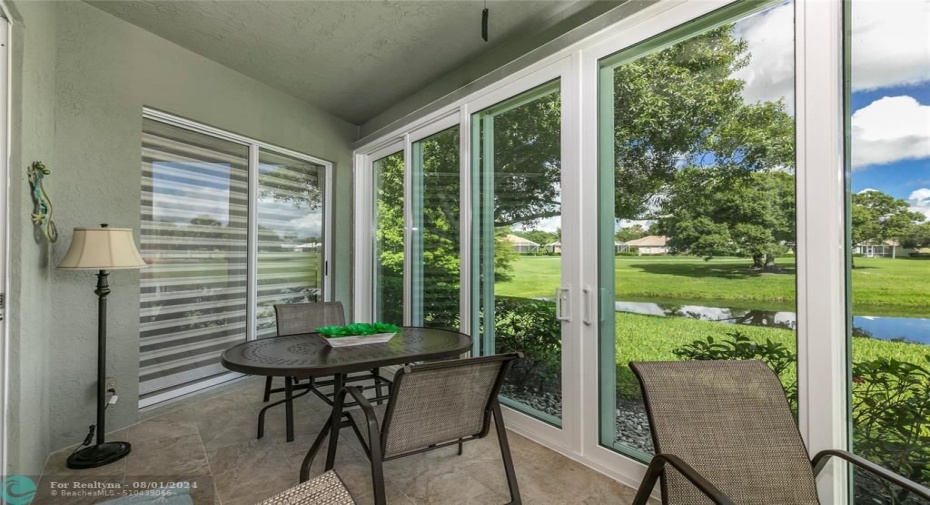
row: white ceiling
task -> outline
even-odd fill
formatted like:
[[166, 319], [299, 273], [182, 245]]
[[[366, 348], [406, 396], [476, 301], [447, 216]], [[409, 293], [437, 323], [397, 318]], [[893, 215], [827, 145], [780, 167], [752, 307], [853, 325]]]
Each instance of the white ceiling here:
[[327, 111], [354, 124], [362, 124], [443, 75], [507, 41], [551, 27], [551, 20], [565, 12], [596, 3], [592, 0], [490, 0], [490, 42], [481, 40], [481, 13], [485, 2], [473, 0], [417, 0], [383, 1], [362, 0], [298, 1], [264, 0], [239, 1], [219, 0], [181, 1], [149, 0], [86, 0], [95, 7]]

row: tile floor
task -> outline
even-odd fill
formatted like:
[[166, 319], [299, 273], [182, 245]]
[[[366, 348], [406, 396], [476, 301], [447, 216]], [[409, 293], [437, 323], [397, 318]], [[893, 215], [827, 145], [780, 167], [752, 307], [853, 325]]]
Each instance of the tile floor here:
[[[219, 394], [164, 408], [135, 425], [109, 435], [107, 439], [131, 442], [133, 453], [116, 463], [90, 470], [68, 470], [64, 463], [71, 450], [55, 452], [47, 461], [35, 503], [89, 504], [113, 499], [99, 496], [63, 497], [60, 490], [52, 497], [52, 482], [104, 482], [120, 483], [121, 489], [136, 489], [145, 482], [188, 480], [198, 486], [189, 493], [197, 505], [251, 505], [297, 483], [299, 464], [330, 411], [327, 405], [310, 394], [295, 401], [295, 441], [285, 442], [283, 406], [269, 411], [264, 439], [256, 439], [256, 417], [261, 405], [261, 385], [253, 379]], [[464, 456], [458, 456], [454, 446], [385, 463], [388, 502], [393, 505], [428, 504], [504, 504], [509, 498], [494, 429], [486, 439], [465, 444]], [[553, 451], [511, 432], [509, 439], [524, 504], [630, 504], [634, 491]], [[360, 504], [372, 503], [370, 467], [352, 430], [342, 432], [335, 468]], [[322, 457], [316, 458], [310, 475], [322, 473]]]

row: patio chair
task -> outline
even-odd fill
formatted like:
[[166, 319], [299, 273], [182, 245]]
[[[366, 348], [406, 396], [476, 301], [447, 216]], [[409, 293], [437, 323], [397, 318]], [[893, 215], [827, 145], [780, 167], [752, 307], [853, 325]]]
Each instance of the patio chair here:
[[[338, 302], [312, 302], [275, 305], [277, 336], [312, 333], [319, 327], [345, 324], [344, 309], [342, 303]], [[263, 402], [267, 403], [273, 394], [284, 392], [285, 398], [265, 406], [259, 413], [258, 430], [257, 438], [262, 438], [264, 434], [264, 418], [268, 409], [284, 403], [286, 408], [286, 415], [287, 442], [293, 441], [293, 400], [312, 391], [328, 403], [332, 404], [330, 397], [336, 393], [323, 394], [316, 388], [334, 384], [331, 380], [317, 380], [309, 378], [306, 383], [300, 384], [301, 378], [285, 377], [284, 387], [272, 388], [273, 377], [267, 376], [265, 383]], [[382, 386], [391, 383], [379, 375], [379, 369], [375, 368], [368, 374], [352, 376], [351, 381], [373, 380], [379, 396], [381, 396]], [[303, 391], [295, 395], [296, 391]]]
[[329, 471], [313, 479], [290, 488], [259, 503], [259, 505], [355, 505], [356, 502], [337, 474], [333, 471]]
[[841, 450], [823, 450], [810, 460], [778, 377], [760, 360], [729, 361], [633, 362], [629, 365], [641, 383], [656, 452], [634, 500], [635, 505], [645, 505], [660, 476], [663, 504], [715, 503], [720, 504], [768, 503], [782, 505], [819, 503], [815, 482], [816, 477], [832, 456], [843, 459], [865, 471], [899, 486], [924, 499], [930, 499], [930, 489], [897, 475], [862, 458]]
[[[346, 395], [351, 395], [361, 408], [345, 412], [371, 463], [375, 505], [386, 505], [383, 462], [457, 444], [459, 456], [463, 450], [463, 442], [480, 439], [488, 435], [493, 417], [512, 504], [520, 504], [521, 500], [503, 419], [498, 401], [498, 394], [506, 372], [516, 359], [523, 358], [521, 353], [507, 354], [406, 366], [396, 373], [387, 405], [372, 406], [359, 387], [345, 387], [336, 398], [333, 419], [341, 419]], [[341, 422], [337, 423], [331, 434], [327, 468], [331, 467], [335, 454], [335, 442]], [[302, 469], [302, 477], [310, 466], [314, 455], [312, 450], [305, 459]]]

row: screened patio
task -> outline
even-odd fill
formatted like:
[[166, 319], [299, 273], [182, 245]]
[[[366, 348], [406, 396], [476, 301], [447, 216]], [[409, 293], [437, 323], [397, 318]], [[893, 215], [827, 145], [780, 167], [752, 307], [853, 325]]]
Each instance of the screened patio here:
[[[718, 1], [489, 1], [413, 2], [298, 2], [22, 1], [2, 1], [9, 32], [10, 217], [6, 218], [8, 306], [4, 323], [4, 469], [35, 484], [38, 503], [67, 503], [51, 481], [201, 482], [178, 503], [259, 503], [298, 484], [302, 457], [327, 426], [345, 374], [311, 395], [315, 381], [340, 374], [254, 373], [229, 365], [229, 348], [284, 338], [276, 305], [341, 302], [340, 320], [311, 328], [376, 323], [395, 325], [396, 336], [423, 330], [466, 336], [470, 345], [444, 357], [376, 364], [362, 370], [386, 381], [358, 380], [373, 404], [413, 362], [519, 353], [486, 409], [482, 437], [461, 452], [448, 446], [383, 465], [388, 503], [505, 503], [509, 491], [491, 407], [499, 402], [524, 503], [631, 503], [658, 448], [646, 400], [630, 362], [760, 360], [775, 374], [808, 456], [843, 448], [921, 485], [930, 485], [930, 264], [922, 251], [930, 249], [930, 9], [928, 0]], [[105, 222], [132, 230], [145, 268], [110, 273], [105, 410], [109, 437], [133, 444], [128, 457], [90, 470], [74, 470], [64, 461], [90, 441], [97, 395], [93, 275], [57, 269], [76, 228]], [[815, 475], [820, 503], [922, 503], [915, 493], [834, 461]], [[358, 503], [374, 503], [370, 449], [359, 425], [340, 432], [334, 469]], [[36, 225], [26, 166], [42, 159], [60, 240], [52, 242]], [[315, 460], [310, 476], [324, 474], [324, 462]]]

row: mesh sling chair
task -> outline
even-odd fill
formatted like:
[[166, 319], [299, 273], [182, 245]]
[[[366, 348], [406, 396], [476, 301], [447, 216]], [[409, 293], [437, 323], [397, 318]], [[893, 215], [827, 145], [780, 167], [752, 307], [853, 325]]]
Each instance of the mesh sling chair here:
[[[506, 373], [515, 360], [523, 356], [519, 353], [508, 354], [430, 363], [405, 367], [396, 373], [387, 405], [372, 406], [358, 387], [345, 387], [336, 398], [333, 419], [339, 419], [346, 414], [371, 463], [375, 505], [385, 505], [386, 499], [382, 462], [457, 444], [461, 456], [463, 443], [488, 436], [493, 417], [512, 504], [520, 504], [521, 500], [501, 411], [497, 396]], [[330, 435], [326, 469], [331, 469], [334, 462], [340, 423], [335, 423]], [[315, 454], [311, 449], [301, 467], [301, 478], [306, 479]], [[342, 412], [346, 394], [350, 395], [361, 408]]]
[[260, 502], [259, 505], [357, 505], [355, 501], [337, 474], [333, 471], [328, 471], [312, 480], [299, 484]]
[[[275, 305], [277, 335], [282, 336], [315, 332], [318, 327], [346, 324], [342, 302], [312, 302]], [[272, 394], [284, 392], [285, 398], [270, 404], [261, 409], [259, 414], [257, 439], [264, 436], [264, 421], [267, 410], [283, 403], [285, 404], [286, 436], [288, 443], [294, 439], [293, 416], [293, 400], [311, 392], [315, 393], [328, 403], [333, 404], [329, 397], [336, 393], [323, 394], [316, 387], [333, 385], [331, 380], [316, 381], [311, 377], [302, 385], [299, 378], [285, 377], [284, 387], [272, 388], [272, 376], [267, 376], [262, 401], [268, 403]], [[390, 383], [386, 379], [382, 378], [377, 367], [368, 374], [353, 376], [349, 380], [354, 381], [373, 380], [379, 396], [381, 396], [382, 385]], [[296, 390], [301, 392], [295, 395]]]
[[930, 490], [846, 451], [826, 450], [809, 459], [780, 381], [767, 365], [757, 360], [729, 361], [633, 362], [629, 365], [641, 383], [656, 452], [633, 503], [644, 505], [660, 476], [663, 504], [818, 504], [815, 478], [832, 456], [839, 457], [874, 475], [897, 485], [925, 499], [930, 499]]

